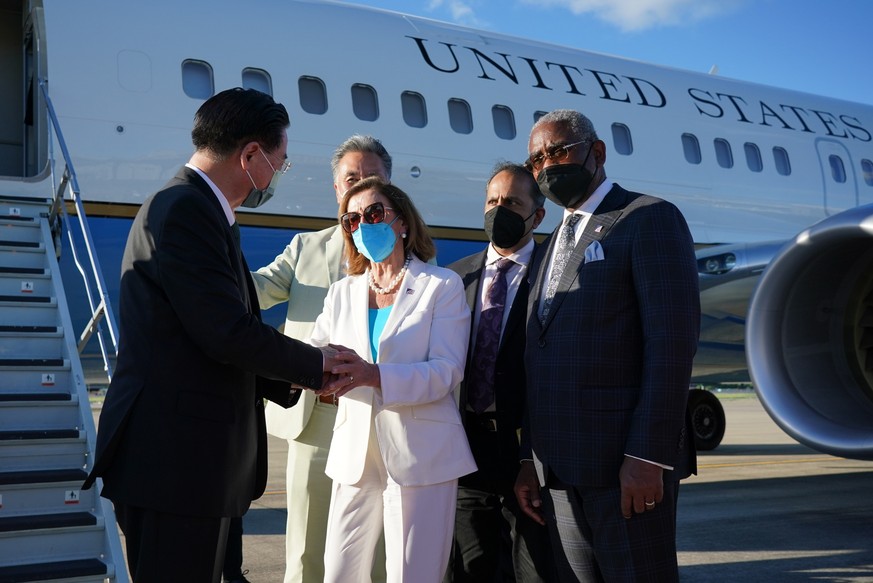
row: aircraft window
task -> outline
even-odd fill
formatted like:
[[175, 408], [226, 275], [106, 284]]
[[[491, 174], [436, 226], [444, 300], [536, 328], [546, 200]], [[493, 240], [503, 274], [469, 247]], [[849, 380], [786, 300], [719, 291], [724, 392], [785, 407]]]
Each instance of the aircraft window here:
[[424, 98], [421, 94], [410, 91], [404, 91], [401, 95], [401, 103], [403, 119], [408, 126], [418, 128], [424, 128], [427, 124], [427, 116], [426, 103]]
[[787, 176], [791, 174], [791, 170], [790, 163], [787, 151], [781, 147], [774, 147], [773, 150], [774, 159], [777, 171], [780, 175]]
[[270, 74], [262, 69], [250, 68], [245, 68], [242, 72], [242, 87], [246, 89], [254, 89], [272, 96], [272, 84]]
[[298, 81], [299, 96], [301, 108], [307, 113], [320, 115], [326, 113], [328, 107], [326, 89], [324, 83], [319, 79], [315, 77], [305, 76], [301, 76]]
[[534, 111], [533, 118], [535, 124], [542, 116], [546, 115], [547, 112], [538, 110], [538, 111]]
[[842, 159], [836, 155], [829, 155], [829, 163], [834, 181], [838, 183], [846, 183], [846, 171]]
[[354, 84], [351, 88], [353, 111], [357, 118], [366, 121], [375, 121], [379, 118], [378, 98], [375, 89], [369, 85], [361, 84]]
[[465, 101], [457, 98], [448, 99], [448, 109], [450, 124], [452, 128], [456, 133], [467, 134], [471, 133], [473, 128], [472, 116], [469, 104]]
[[617, 123], [612, 123], [612, 129], [613, 145], [617, 153], [624, 155], [630, 155], [633, 151], [633, 147], [631, 135], [629, 128], [625, 124]]
[[733, 162], [732, 151], [729, 142], [721, 138], [715, 138], [714, 144], [717, 162], [723, 168], [733, 168]]
[[207, 63], [203, 61], [186, 59], [182, 63], [182, 74], [183, 90], [186, 95], [192, 98], [206, 100], [214, 94], [214, 85], [213, 72], [211, 66]]
[[861, 162], [862, 172], [864, 179], [865, 183], [869, 186], [873, 186], [873, 161], [866, 159], [862, 159]]
[[509, 107], [495, 104], [492, 108], [492, 115], [495, 133], [500, 139], [513, 140], [516, 136], [516, 129], [513, 112]]
[[748, 168], [754, 172], [761, 172], [763, 168], [762, 158], [759, 149], [756, 144], [748, 142], [744, 144], [744, 149]]
[[688, 163], [693, 164], [700, 164], [702, 160], [701, 152], [698, 140], [693, 134], [686, 133], [682, 135], [682, 144], [685, 158]]

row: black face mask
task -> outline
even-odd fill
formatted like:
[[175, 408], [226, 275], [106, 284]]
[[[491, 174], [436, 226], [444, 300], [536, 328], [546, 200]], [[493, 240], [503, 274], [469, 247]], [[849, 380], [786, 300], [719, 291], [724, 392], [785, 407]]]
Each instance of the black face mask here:
[[526, 222], [536, 211], [532, 212], [526, 219], [500, 205], [497, 205], [484, 214], [484, 229], [490, 240], [496, 247], [504, 249], [510, 248], [517, 244], [527, 233]]
[[591, 152], [590, 148], [585, 160], [582, 164], [561, 164], [549, 166], [541, 170], [537, 178], [537, 183], [543, 195], [556, 204], [565, 208], [578, 208], [590, 195], [588, 189], [594, 177], [593, 173], [585, 167]]

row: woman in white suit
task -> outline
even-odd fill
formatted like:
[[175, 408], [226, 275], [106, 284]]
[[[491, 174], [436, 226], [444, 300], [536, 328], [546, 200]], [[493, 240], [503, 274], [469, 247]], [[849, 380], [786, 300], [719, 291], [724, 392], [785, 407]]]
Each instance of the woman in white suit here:
[[333, 370], [339, 405], [326, 470], [333, 483], [325, 553], [325, 582], [369, 582], [374, 549], [381, 529], [385, 532], [387, 582], [441, 582], [448, 561], [454, 525], [457, 479], [476, 470], [452, 390], [462, 380], [471, 320], [461, 280], [454, 272], [425, 263], [436, 253], [427, 228], [408, 196], [396, 187], [372, 176], [349, 189], [340, 206], [340, 220], [344, 233], [349, 276], [331, 286], [310, 340], [316, 345], [339, 344], [357, 352]]

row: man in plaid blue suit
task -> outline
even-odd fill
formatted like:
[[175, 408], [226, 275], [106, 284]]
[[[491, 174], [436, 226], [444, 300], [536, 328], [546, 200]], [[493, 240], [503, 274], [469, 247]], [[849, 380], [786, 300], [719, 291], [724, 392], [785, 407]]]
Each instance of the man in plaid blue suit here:
[[531, 284], [525, 362], [527, 374], [527, 413], [522, 435], [522, 463], [515, 489], [522, 509], [548, 527], [561, 581], [658, 582], [679, 581], [675, 541], [678, 481], [696, 471], [696, 460], [686, 408], [692, 361], [697, 345], [700, 319], [698, 277], [692, 239], [684, 218], [673, 204], [657, 198], [625, 190], [605, 177], [606, 148], [588, 118], [573, 110], [555, 110], [539, 119], [530, 133], [528, 166], [544, 195], [564, 209], [564, 221], [540, 248], [529, 270]]

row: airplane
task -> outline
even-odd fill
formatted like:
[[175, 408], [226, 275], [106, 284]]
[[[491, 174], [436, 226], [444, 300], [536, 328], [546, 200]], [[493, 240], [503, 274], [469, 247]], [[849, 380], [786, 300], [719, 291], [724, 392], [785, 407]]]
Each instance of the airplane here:
[[[873, 247], [870, 243], [873, 194], [873, 106], [671, 68], [330, 0], [260, 0], [256, 2], [88, 0], [0, 0], [2, 106], [0, 110], [0, 190], [11, 196], [46, 196], [59, 181], [59, 142], [46, 109], [49, 96], [72, 161], [110, 299], [117, 300], [120, 262], [130, 221], [143, 201], [170, 179], [191, 154], [190, 130], [194, 112], [205, 99], [222, 89], [242, 85], [272, 94], [290, 113], [288, 156], [294, 168], [282, 178], [275, 197], [261, 208], [240, 213], [245, 253], [252, 268], [269, 263], [297, 231], [324, 228], [337, 220], [328, 159], [336, 145], [355, 132], [379, 137], [395, 159], [392, 181], [412, 195], [437, 240], [440, 265], [481, 249], [485, 241], [482, 214], [485, 179], [497, 160], [525, 160], [529, 128], [544, 113], [557, 108], [577, 109], [591, 118], [607, 146], [607, 174], [625, 188], [658, 196], [675, 203], [686, 217], [697, 247], [703, 317], [693, 383], [753, 382], [766, 409], [786, 432], [802, 443], [834, 455], [873, 460], [873, 316]], [[696, 436], [704, 450], [716, 447], [725, 430], [718, 400], [697, 389], [691, 397]], [[90, 310], [66, 248], [60, 260], [74, 322], [88, 322]], [[561, 210], [547, 202], [547, 216], [537, 235], [542, 237], [556, 226]], [[266, 320], [279, 324], [281, 313], [267, 311]]]

